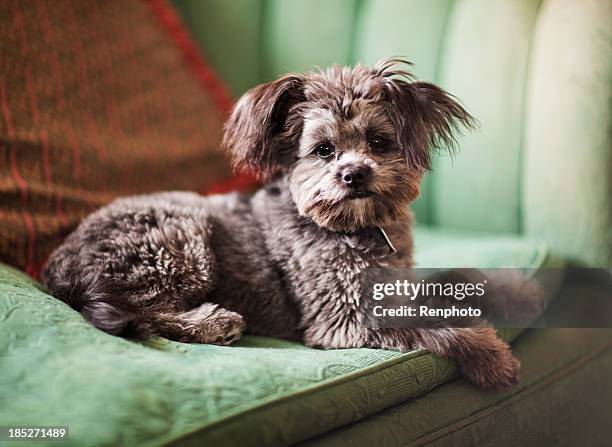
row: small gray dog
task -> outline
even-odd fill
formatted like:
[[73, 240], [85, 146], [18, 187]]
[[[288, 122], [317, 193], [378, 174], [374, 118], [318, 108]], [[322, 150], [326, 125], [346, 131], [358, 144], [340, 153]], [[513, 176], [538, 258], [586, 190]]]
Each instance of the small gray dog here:
[[360, 66], [352, 68], [334, 66], [324, 71], [304, 75], [291, 74], [252, 89], [239, 100], [225, 127], [224, 146], [231, 154], [236, 167], [254, 169], [268, 184], [252, 196], [233, 194], [202, 197], [192, 193], [170, 192], [119, 199], [89, 216], [51, 256], [42, 274], [51, 293], [82, 313], [93, 325], [109, 333], [129, 337], [156, 335], [183, 342], [228, 344], [238, 339], [246, 328], [253, 334], [300, 340], [309, 346], [327, 349], [365, 347], [407, 351], [421, 348], [456, 360], [465, 379], [483, 388], [501, 388], [517, 383], [519, 365], [507, 344], [498, 338], [493, 328], [437, 329], [374, 329], [364, 324], [364, 313], [360, 303], [362, 274], [370, 267], [412, 267], [412, 251], [410, 203], [418, 196], [421, 177], [429, 169], [432, 151], [439, 147], [455, 147], [454, 132], [462, 126], [472, 127], [474, 120], [453, 97], [431, 83], [417, 82], [407, 71], [394, 68], [405, 60], [389, 59], [371, 68]]

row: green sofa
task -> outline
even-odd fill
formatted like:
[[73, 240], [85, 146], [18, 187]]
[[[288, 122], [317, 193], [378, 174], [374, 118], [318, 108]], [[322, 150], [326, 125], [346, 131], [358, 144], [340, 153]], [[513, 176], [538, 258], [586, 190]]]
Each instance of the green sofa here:
[[[608, 445], [612, 430], [608, 419], [612, 409], [612, 329], [539, 329], [502, 331], [523, 364], [520, 385], [502, 392], [483, 392], [457, 378], [454, 363], [422, 351], [403, 353], [365, 349], [318, 351], [291, 342], [248, 336], [234, 346], [187, 345], [156, 338], [140, 344], [114, 337], [90, 327], [77, 312], [46, 294], [42, 286], [19, 271], [0, 266], [0, 425], [69, 425], [69, 445], [136, 445], [261, 446], [304, 445], [389, 446], [412, 445], [461, 446]], [[453, 159], [440, 157], [415, 208], [419, 226], [415, 233], [417, 265], [424, 267], [517, 267], [537, 269], [567, 264], [609, 268], [612, 258], [612, 146], [610, 97], [612, 90], [612, 1], [510, 0], [305, 0], [176, 0], [176, 6], [214, 67], [237, 96], [253, 85], [287, 71], [308, 69], [315, 65], [369, 63], [389, 55], [405, 55], [415, 63], [414, 71], [420, 78], [437, 82], [459, 97], [481, 123], [481, 129], [461, 139], [461, 152]]]

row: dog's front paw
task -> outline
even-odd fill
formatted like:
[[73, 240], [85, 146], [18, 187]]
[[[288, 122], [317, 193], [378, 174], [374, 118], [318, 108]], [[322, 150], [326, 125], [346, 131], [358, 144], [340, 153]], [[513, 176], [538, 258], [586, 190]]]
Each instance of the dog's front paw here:
[[479, 351], [460, 362], [460, 371], [462, 376], [467, 380], [477, 386], [484, 389], [501, 389], [510, 387], [519, 383], [519, 374], [520, 364], [519, 360], [514, 357], [510, 349], [505, 343], [501, 342], [500, 344], [490, 349]]
[[200, 334], [200, 343], [204, 343], [220, 345], [228, 345], [240, 339], [243, 332], [246, 328], [246, 324], [243, 317], [239, 314], [219, 307], [207, 320], [201, 329]]

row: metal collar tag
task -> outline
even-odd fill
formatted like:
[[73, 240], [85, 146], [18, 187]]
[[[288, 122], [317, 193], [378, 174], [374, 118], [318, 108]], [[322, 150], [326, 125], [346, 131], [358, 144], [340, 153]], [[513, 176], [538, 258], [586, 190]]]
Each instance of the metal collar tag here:
[[388, 236], [385, 231], [382, 227], [379, 227], [379, 230], [393, 254], [397, 253], [397, 249], [396, 249]]

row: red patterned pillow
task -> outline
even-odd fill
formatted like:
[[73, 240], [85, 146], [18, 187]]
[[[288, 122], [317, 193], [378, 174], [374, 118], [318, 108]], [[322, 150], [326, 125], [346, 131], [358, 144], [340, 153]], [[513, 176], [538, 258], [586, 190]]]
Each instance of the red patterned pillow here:
[[0, 259], [36, 275], [46, 257], [80, 221], [83, 216], [117, 196], [162, 190], [183, 189], [201, 191], [212, 188], [217, 191], [226, 189], [218, 183], [230, 175], [229, 165], [218, 151], [222, 122], [231, 105], [229, 95], [201, 59], [173, 10], [162, 1], [145, 2], [106, 0], [87, 1], [59, 0], [53, 2], [10, 0], [0, 4]]

